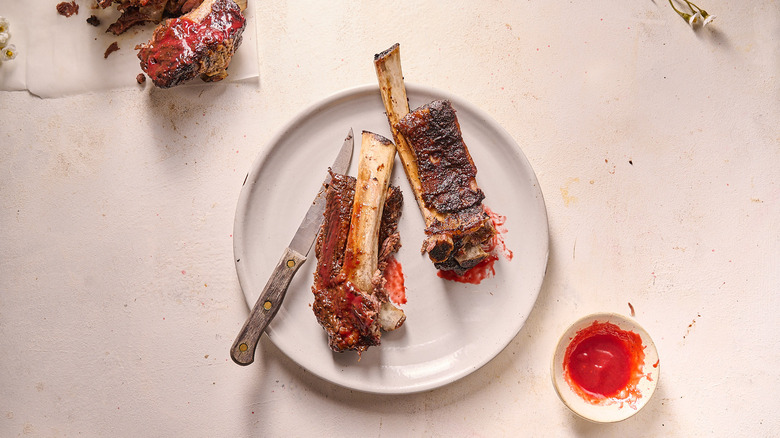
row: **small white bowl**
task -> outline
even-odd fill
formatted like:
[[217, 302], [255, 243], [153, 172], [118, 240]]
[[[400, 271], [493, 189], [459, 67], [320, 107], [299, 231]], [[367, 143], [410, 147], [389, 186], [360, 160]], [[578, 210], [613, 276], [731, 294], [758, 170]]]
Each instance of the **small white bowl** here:
[[[571, 411], [585, 419], [600, 423], [608, 423], [621, 421], [635, 414], [648, 402], [655, 390], [660, 374], [660, 363], [655, 345], [646, 331], [632, 319], [615, 313], [600, 313], [590, 315], [580, 319], [570, 326], [560, 338], [553, 357], [552, 366], [552, 381], [558, 395], [563, 402]], [[608, 397], [597, 400], [587, 400], [573, 389], [565, 375], [564, 366], [564, 359], [567, 348], [578, 332], [592, 325], [597, 321], [601, 323], [607, 322], [616, 325], [620, 330], [636, 333], [641, 338], [644, 354], [643, 364], [637, 372], [637, 377], [641, 372], [641, 376], [630, 389], [621, 396]]]

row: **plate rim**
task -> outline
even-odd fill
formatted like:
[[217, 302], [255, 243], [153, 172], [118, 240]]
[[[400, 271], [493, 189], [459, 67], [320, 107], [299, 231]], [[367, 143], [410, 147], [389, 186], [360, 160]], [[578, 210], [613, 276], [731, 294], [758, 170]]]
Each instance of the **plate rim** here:
[[[480, 122], [488, 124], [491, 129], [510, 141], [511, 150], [527, 169], [540, 204], [541, 221], [544, 229], [542, 271], [537, 283], [533, 285], [534, 297], [532, 304], [524, 315], [522, 322], [503, 345], [473, 365], [451, 374], [439, 375], [423, 383], [414, 383], [392, 387], [373, 387], [369, 385], [351, 385], [331, 378], [298, 362], [278, 345], [271, 333], [265, 333], [274, 346], [291, 361], [323, 380], [344, 388], [372, 394], [410, 394], [435, 389], [457, 381], [475, 372], [491, 361], [507, 348], [525, 326], [530, 314], [536, 306], [549, 266], [549, 248], [550, 244], [549, 219], [544, 196], [536, 173], [527, 157], [515, 139], [493, 117], [476, 105], [449, 92], [433, 87], [406, 82], [407, 94], [427, 94], [450, 100], [479, 117]], [[244, 264], [240, 264], [241, 256], [246, 252], [243, 243], [241, 228], [244, 224], [252, 186], [257, 183], [263, 166], [275, 149], [274, 145], [278, 144], [297, 127], [305, 123], [308, 119], [345, 99], [364, 95], [370, 92], [376, 92], [379, 98], [379, 84], [364, 84], [343, 89], [330, 94], [307, 105], [282, 126], [265, 144], [260, 152], [252, 162], [242, 184], [236, 207], [233, 228], [233, 259], [239, 283], [245, 303], [250, 310], [254, 304], [246, 291], [248, 274]]]

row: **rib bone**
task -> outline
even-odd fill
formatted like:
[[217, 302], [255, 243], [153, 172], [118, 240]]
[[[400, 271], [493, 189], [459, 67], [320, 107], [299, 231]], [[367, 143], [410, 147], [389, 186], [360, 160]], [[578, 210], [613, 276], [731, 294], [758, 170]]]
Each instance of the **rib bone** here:
[[[382, 277], [378, 267], [380, 226], [396, 150], [395, 145], [389, 140], [372, 132], [363, 131], [361, 149], [350, 228], [347, 240], [345, 255], [345, 270], [348, 280], [364, 293], [374, 295], [379, 294], [384, 295], [383, 289], [384, 285], [375, 279]], [[405, 318], [404, 312], [391, 304], [384, 300], [380, 313], [379, 321], [383, 330], [393, 330], [401, 325]]]
[[400, 47], [397, 43], [388, 49], [374, 56], [374, 62], [382, 98], [395, 144], [407, 178], [411, 186], [427, 227], [431, 225], [436, 217], [441, 218], [437, 212], [427, 207], [422, 199], [422, 186], [419, 175], [415, 154], [404, 137], [395, 126], [410, 110], [404, 84], [400, 58]]

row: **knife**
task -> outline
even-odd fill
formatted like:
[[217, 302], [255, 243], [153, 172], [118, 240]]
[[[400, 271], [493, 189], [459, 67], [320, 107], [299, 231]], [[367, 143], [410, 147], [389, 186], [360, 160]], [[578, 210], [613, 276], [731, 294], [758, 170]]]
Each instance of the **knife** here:
[[[331, 180], [329, 171], [312, 204], [306, 213], [293, 238], [277, 264], [232, 346], [230, 352], [231, 357], [235, 363], [245, 366], [253, 362], [257, 344], [261, 335], [279, 310], [290, 283], [295, 274], [306, 259], [321, 226], [326, 205], [325, 193]], [[330, 169], [335, 173], [344, 174], [348, 170], [353, 151], [354, 137], [351, 128], [333, 164]]]

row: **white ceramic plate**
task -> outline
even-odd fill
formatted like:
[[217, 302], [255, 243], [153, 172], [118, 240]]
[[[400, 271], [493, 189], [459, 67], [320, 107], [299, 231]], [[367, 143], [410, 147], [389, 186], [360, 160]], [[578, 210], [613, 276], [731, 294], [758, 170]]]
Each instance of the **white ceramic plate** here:
[[[444, 281], [420, 249], [424, 236], [424, 223], [397, 157], [391, 183], [401, 187], [405, 203], [399, 227], [403, 246], [397, 255], [405, 274], [408, 303], [402, 307], [408, 316], [403, 328], [383, 334], [382, 345], [365, 351], [360, 361], [355, 352], [333, 353], [328, 346], [325, 331], [319, 326], [311, 309], [313, 272], [316, 262], [313, 251], [291, 284], [282, 307], [266, 332], [273, 343], [294, 361], [317, 376], [344, 387], [373, 393], [410, 393], [439, 387], [470, 374], [495, 357], [518, 334], [534, 305], [544, 276], [548, 257], [548, 224], [544, 202], [535, 174], [515, 141], [486, 114], [459, 98], [434, 89], [406, 85], [411, 109], [439, 98], [450, 99], [457, 112], [463, 136], [478, 169], [477, 181], [486, 194], [485, 205], [507, 218], [505, 240], [514, 257], [496, 262], [496, 274], [477, 285]], [[355, 129], [355, 149], [349, 174], [356, 175], [361, 135], [363, 129], [392, 138], [377, 85], [341, 91], [304, 111], [275, 137], [252, 166], [241, 191], [235, 219], [234, 250], [238, 277], [249, 307], [253, 306], [284, 248], [288, 244], [350, 128]]]

